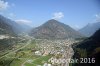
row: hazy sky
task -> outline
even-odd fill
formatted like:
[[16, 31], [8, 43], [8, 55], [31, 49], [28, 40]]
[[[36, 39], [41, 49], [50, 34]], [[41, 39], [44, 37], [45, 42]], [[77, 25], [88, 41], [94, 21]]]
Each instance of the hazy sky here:
[[75, 28], [80, 28], [84, 26], [89, 23], [94, 22], [97, 17], [100, 17], [98, 16], [100, 13], [100, 1], [98, 0], [3, 0], [5, 1], [1, 0], [0, 1], [0, 13], [5, 16], [10, 18], [21, 23], [27, 24], [32, 26], [36, 27], [42, 24], [48, 20], [53, 19], [51, 18], [58, 20]]

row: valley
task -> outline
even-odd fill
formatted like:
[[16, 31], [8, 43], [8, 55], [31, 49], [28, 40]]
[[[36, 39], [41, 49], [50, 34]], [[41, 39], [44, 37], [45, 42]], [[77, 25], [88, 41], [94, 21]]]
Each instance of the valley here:
[[[99, 30], [90, 37], [84, 36], [85, 34], [82, 33], [86, 30], [84, 30], [81, 34], [81, 32], [74, 29], [70, 26], [60, 22], [60, 21], [53, 19], [51, 19], [47, 21], [43, 24], [37, 27], [33, 28], [29, 27], [25, 25], [22, 26], [14, 21], [11, 20], [7, 18], [0, 15], [0, 66], [75, 66], [79, 65], [80, 66], [80, 64], [76, 63], [76, 64], [73, 62], [75, 58], [77, 59], [81, 58], [86, 57], [92, 57], [92, 54], [94, 54], [93, 56], [99, 53], [100, 49], [100, 44], [99, 46], [100, 40], [99, 41], [100, 37], [99, 39], [100, 34], [100, 30]], [[96, 50], [96, 53], [93, 53], [95, 52]], [[92, 53], [91, 50], [93, 51]], [[82, 65], [84, 66], [84, 64]], [[89, 53], [89, 56], [88, 55]], [[74, 63], [71, 63], [72, 62]]]
[[[36, 28], [32, 28], [30, 31], [24, 30], [22, 26], [21, 26], [17, 23], [7, 18], [0, 15], [0, 48], [0, 66], [69, 66], [69, 62], [65, 62], [61, 61], [64, 60], [71, 59], [74, 54], [74, 52], [72, 48], [72, 45], [76, 43], [82, 41], [75, 38], [80, 38], [85, 37], [77, 31], [72, 28], [68, 25], [65, 25], [65, 24], [58, 21], [54, 19], [50, 19], [40, 26]], [[28, 32], [25, 32], [26, 31]]]
[[26, 41], [28, 42], [21, 43], [20, 45], [20, 43], [16, 45], [17, 48], [14, 47], [14, 48], [8, 51], [9, 50], [4, 51], [6, 52], [7, 51], [9, 52], [8, 53], [0, 57], [0, 66], [47, 66], [45, 65], [49, 66], [49, 65], [53, 66], [57, 65], [58, 66], [66, 66], [67, 64], [67, 66], [70, 64], [68, 63], [56, 62], [57, 60], [62, 59], [71, 59], [74, 53], [74, 52], [71, 46], [73, 43], [76, 43], [80, 41], [73, 39], [54, 40], [40, 39], [38, 39], [31, 38]]

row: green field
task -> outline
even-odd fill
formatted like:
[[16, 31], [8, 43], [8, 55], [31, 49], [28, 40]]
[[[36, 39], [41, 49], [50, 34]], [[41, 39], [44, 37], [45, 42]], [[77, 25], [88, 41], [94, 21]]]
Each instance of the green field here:
[[15, 45], [18, 47], [14, 50], [12, 50], [8, 51], [7, 49], [7, 51], [8, 53], [3, 56], [1, 56], [0, 61], [0, 66], [32, 66], [43, 65], [46, 61], [47, 63], [48, 59], [49, 59], [53, 56], [52, 55], [42, 56], [35, 55], [33, 51], [32, 52], [33, 49], [38, 50], [35, 44], [36, 44], [34, 40], [32, 40], [32, 41], [28, 43], [28, 42], [24, 45], [28, 45], [22, 48], [22, 45], [18, 44], [20, 45]]

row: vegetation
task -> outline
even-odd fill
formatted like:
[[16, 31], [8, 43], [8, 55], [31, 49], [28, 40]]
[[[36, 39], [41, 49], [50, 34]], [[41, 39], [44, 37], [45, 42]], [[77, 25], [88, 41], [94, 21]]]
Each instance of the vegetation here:
[[84, 58], [88, 57], [87, 56], [87, 52], [86, 49], [76, 48], [76, 52], [78, 53], [79, 57]]
[[77, 59], [81, 58], [85, 58], [83, 57], [90, 58], [95, 58], [95, 63], [86, 63], [80, 64], [80, 63], [72, 65], [75, 66], [99, 66], [100, 65], [99, 61], [100, 61], [99, 55], [100, 57], [100, 29], [96, 31], [95, 34], [87, 39], [86, 39], [80, 43], [79, 43], [75, 46], [74, 47], [75, 54], [74, 54], [73, 58], [79, 58]]

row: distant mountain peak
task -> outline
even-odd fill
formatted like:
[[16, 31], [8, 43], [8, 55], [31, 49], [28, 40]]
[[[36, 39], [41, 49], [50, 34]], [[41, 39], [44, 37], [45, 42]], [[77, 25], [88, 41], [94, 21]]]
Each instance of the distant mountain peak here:
[[59, 23], [59, 21], [54, 19], [51, 19], [46, 22], [47, 23], [51, 23], [51, 24], [55, 23]]
[[79, 32], [88, 37], [92, 36], [96, 31], [96, 30], [100, 29], [100, 22], [95, 22], [93, 23], [88, 23], [86, 26], [79, 30]]
[[62, 23], [56, 20], [52, 19], [50, 20], [49, 20], [42, 25], [36, 28], [31, 31], [31, 36], [35, 37], [36, 38], [40, 38], [43, 39], [41, 38], [46, 39], [59, 39], [72, 38], [77, 38], [81, 36], [81, 34], [76, 31], [69, 26]]
[[59, 21], [55, 19], [49, 19], [51, 20], [47, 20], [50, 21]]

